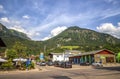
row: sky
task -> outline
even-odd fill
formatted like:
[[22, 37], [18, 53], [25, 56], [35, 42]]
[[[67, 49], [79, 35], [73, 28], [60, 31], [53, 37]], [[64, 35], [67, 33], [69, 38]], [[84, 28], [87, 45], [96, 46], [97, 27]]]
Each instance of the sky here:
[[57, 35], [66, 29], [72, 26], [77, 26], [81, 28], [85, 28], [97, 31], [97, 32], [106, 33], [111, 35], [115, 37], [120, 39], [120, 0], [0, 0], [0, 23], [1, 23], [7, 27], [7, 28], [16, 30], [27, 34], [27, 36], [31, 38], [33, 40], [46, 40], [51, 38]]

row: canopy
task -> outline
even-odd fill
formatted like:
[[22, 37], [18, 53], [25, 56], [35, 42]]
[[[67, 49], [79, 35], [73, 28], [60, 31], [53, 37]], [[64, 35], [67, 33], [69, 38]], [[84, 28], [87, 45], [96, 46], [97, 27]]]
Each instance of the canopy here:
[[0, 62], [7, 62], [7, 60], [0, 58]]
[[13, 61], [21, 61], [26, 62], [27, 60], [28, 59], [20, 58], [15, 58], [17, 59], [13, 59]]

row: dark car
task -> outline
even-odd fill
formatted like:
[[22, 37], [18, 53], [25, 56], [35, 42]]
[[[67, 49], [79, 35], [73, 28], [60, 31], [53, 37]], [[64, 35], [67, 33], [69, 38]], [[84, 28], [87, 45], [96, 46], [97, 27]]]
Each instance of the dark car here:
[[63, 62], [61, 65], [62, 68], [72, 68], [72, 63], [70, 62]]
[[83, 62], [85, 63], [80, 63], [81, 66], [89, 66], [91, 64], [87, 62]]
[[55, 67], [60, 67], [61, 66], [61, 62], [59, 61], [55, 61], [54, 64]]
[[40, 62], [40, 64], [38, 65], [42, 66], [46, 66], [46, 62]]
[[47, 64], [49, 66], [53, 66], [53, 62], [52, 61], [48, 61]]

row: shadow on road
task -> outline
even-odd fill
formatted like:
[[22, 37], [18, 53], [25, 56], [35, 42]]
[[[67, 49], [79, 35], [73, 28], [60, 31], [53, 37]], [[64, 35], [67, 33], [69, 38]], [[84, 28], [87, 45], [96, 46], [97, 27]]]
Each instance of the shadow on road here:
[[103, 69], [116, 71], [120, 71], [120, 66], [116, 67], [99, 67], [95, 69]]
[[52, 76], [52, 78], [57, 79], [72, 79], [66, 76]]

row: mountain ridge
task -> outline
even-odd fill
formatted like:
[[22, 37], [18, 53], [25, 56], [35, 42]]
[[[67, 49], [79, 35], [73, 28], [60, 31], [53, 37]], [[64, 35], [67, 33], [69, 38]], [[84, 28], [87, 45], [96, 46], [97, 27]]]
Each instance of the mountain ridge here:
[[6, 28], [6, 26], [4, 26], [4, 25], [0, 23], [0, 36], [3, 37], [3, 36], [7, 37], [11, 36], [20, 37], [21, 38], [30, 40], [30, 38], [24, 33], [11, 29]]
[[119, 46], [120, 48], [120, 39], [118, 39], [108, 34], [106, 34], [94, 31], [94, 30], [87, 29], [78, 27], [79, 26], [74, 26], [70, 27], [54, 37], [52, 37], [52, 38], [45, 41], [35, 41], [28, 38], [26, 40], [26, 35], [27, 37], [26, 33], [24, 37], [24, 33], [18, 32], [14, 30], [8, 29], [3, 25], [4, 26], [2, 29], [0, 24], [0, 37], [2, 37], [2, 38], [7, 45], [7, 48], [11, 48], [14, 44], [16, 42], [20, 42], [25, 45], [28, 49], [29, 52], [32, 52], [32, 54], [36, 54], [35, 53], [39, 54], [41, 52], [46, 52], [46, 54], [52, 52], [63, 52], [67, 49], [61, 49], [61, 46], [78, 46], [80, 47], [75, 50], [86, 51], [90, 51], [102, 49], [108, 49], [116, 52], [120, 51]]
[[120, 39], [118, 39], [108, 34], [106, 34], [94, 31], [89, 29], [81, 28], [80, 28], [76, 26], [72, 26], [74, 27], [70, 27], [62, 32], [56, 36], [52, 38], [45, 41], [43, 42], [47, 45], [46, 46], [50, 47], [51, 46], [53, 48], [57, 47], [55, 46], [59, 44], [61, 46], [80, 46], [79, 50], [85, 50], [86, 52], [86, 49], [96, 50], [100, 49], [104, 48], [103, 49], [107, 47], [105, 46], [113, 46], [119, 44], [120, 44]]

